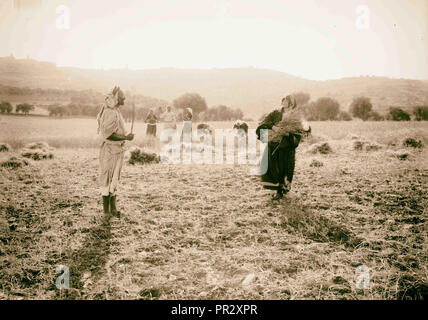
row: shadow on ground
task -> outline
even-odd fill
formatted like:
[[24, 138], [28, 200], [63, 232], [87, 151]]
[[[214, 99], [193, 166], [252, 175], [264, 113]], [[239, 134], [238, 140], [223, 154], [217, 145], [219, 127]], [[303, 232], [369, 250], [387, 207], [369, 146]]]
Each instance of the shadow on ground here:
[[69, 260], [68, 264], [70, 272], [70, 289], [66, 291], [64, 296], [61, 296], [59, 289], [57, 292], [57, 297], [73, 300], [74, 299], [86, 299], [83, 292], [88, 281], [94, 282], [106, 272], [105, 267], [109, 257], [112, 236], [111, 232], [110, 217], [105, 215], [97, 226], [96, 224], [92, 229], [89, 229], [88, 234], [82, 246], [78, 249], [68, 254]]
[[281, 227], [288, 232], [300, 235], [315, 242], [328, 242], [336, 244], [342, 244], [346, 247], [350, 248], [354, 248], [362, 243], [362, 239], [358, 238], [352, 231], [345, 226], [336, 222], [321, 214], [313, 211], [308, 208], [295, 199], [288, 198], [283, 200], [284, 201], [281, 219]]

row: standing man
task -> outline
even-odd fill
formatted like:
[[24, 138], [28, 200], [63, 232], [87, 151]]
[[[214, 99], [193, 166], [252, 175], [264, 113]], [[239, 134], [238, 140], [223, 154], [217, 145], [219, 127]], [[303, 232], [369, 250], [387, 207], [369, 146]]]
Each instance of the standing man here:
[[131, 141], [135, 138], [133, 134], [126, 134], [123, 118], [119, 108], [124, 105], [125, 97], [120, 87], [116, 87], [107, 96], [100, 112], [97, 117], [98, 123], [98, 130], [103, 140], [101, 146], [99, 159], [100, 163], [100, 173], [99, 180], [103, 201], [103, 205], [104, 213], [113, 215], [119, 217], [120, 215], [116, 208], [116, 193], [124, 158], [124, 147], [125, 141]]
[[176, 116], [174, 112], [172, 110], [171, 106], [167, 106], [167, 111], [161, 116], [162, 120], [165, 124], [164, 125], [164, 129], [176, 129]]
[[190, 108], [185, 108], [183, 112], [183, 127], [182, 131], [184, 135], [184, 132], [192, 134], [192, 128], [193, 110]]
[[146, 120], [147, 126], [146, 135], [149, 135], [156, 136], [157, 127], [156, 124], [158, 121], [153, 109], [150, 109], [148, 116], [147, 115]]

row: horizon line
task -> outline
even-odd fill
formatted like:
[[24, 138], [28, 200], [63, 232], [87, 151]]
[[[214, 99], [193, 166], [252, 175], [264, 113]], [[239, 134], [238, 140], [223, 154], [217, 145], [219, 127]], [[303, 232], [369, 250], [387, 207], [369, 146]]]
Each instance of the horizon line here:
[[83, 70], [100, 71], [146, 71], [167, 69], [203, 71], [218, 70], [248, 69], [253, 69], [277, 72], [300, 80], [317, 82], [334, 81], [347, 79], [368, 78], [379, 78], [395, 80], [427, 81], [428, 81], [428, 78], [416, 78], [396, 77], [381, 75], [362, 75], [364, 74], [356, 75], [351, 75], [338, 78], [318, 79], [312, 79], [296, 75], [283, 71], [266, 67], [261, 67], [249, 65], [250, 66], [224, 67], [203, 67], [195, 68], [197, 67], [190, 68], [167, 66], [147, 68], [134, 68], [126, 66], [125, 67], [109, 68], [86, 67], [67, 65], [58, 65], [56, 61], [40, 60], [35, 59], [28, 56], [25, 58], [17, 58], [12, 54], [8, 56], [0, 56], [0, 59], [11, 58], [18, 61], [35, 61], [41, 63], [47, 63], [55, 65], [56, 68], [70, 68]]

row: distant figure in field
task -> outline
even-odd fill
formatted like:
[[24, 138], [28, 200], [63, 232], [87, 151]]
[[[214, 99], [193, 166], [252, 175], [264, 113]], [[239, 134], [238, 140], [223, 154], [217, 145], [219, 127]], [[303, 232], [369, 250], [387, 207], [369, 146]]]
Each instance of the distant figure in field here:
[[261, 129], [268, 130], [268, 145], [263, 156], [265, 162], [267, 156], [268, 165], [267, 172], [262, 175], [262, 181], [266, 189], [276, 190], [278, 192], [273, 196], [273, 200], [280, 200], [284, 195], [290, 191], [294, 173], [295, 163], [295, 150], [301, 141], [302, 135], [309, 134], [311, 131], [310, 127], [305, 128], [296, 109], [296, 102], [292, 100], [292, 96], [288, 96], [282, 100], [281, 108], [272, 112], [266, 116], [260, 124], [256, 131], [258, 138], [261, 139]]
[[164, 123], [164, 129], [176, 129], [176, 116], [174, 112], [173, 113], [172, 108], [171, 106], [167, 106], [167, 108], [166, 112], [162, 114], [161, 118]]
[[115, 87], [112, 91], [105, 99], [105, 103], [97, 117], [98, 125], [98, 133], [100, 133], [103, 140], [101, 145], [99, 158], [100, 166], [100, 173], [99, 180], [103, 202], [104, 213], [119, 217], [120, 214], [116, 207], [116, 192], [119, 181], [123, 163], [125, 150], [124, 147], [125, 141], [131, 141], [135, 138], [133, 134], [126, 134], [124, 122], [122, 115], [119, 108], [124, 105], [125, 96], [120, 87]]
[[157, 127], [156, 123], [159, 121], [154, 113], [153, 109], [150, 109], [148, 116], [146, 118], [145, 122], [147, 123], [147, 127], [146, 134], [150, 136], [156, 136]]
[[182, 132], [190, 132], [191, 135], [192, 131], [192, 127], [193, 111], [191, 108], [186, 108], [185, 110], [184, 108], [183, 119], [183, 127]]

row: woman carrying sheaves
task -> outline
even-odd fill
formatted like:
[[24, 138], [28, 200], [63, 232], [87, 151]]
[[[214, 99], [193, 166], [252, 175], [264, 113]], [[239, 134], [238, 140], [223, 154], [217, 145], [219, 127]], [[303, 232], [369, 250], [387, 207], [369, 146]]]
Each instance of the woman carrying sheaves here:
[[291, 185], [293, 178], [295, 166], [295, 151], [299, 144], [303, 135], [309, 135], [312, 129], [303, 121], [295, 101], [291, 96], [288, 96], [282, 99], [281, 108], [270, 113], [262, 120], [256, 131], [259, 141], [261, 138], [262, 130], [266, 130], [268, 136], [267, 138], [268, 144], [263, 158], [268, 161], [267, 171], [261, 176], [264, 189], [276, 190], [276, 194], [271, 199], [276, 200], [280, 199], [291, 190]]

